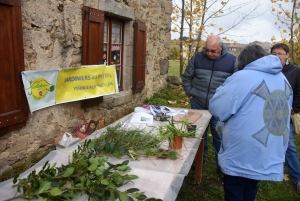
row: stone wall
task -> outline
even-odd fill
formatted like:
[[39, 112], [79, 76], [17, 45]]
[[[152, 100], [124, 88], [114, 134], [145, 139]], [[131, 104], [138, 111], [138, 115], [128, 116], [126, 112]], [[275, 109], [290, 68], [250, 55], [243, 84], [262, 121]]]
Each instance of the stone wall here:
[[[102, 10], [120, 17], [125, 17], [129, 23], [125, 24], [124, 55], [124, 90], [117, 94], [104, 97], [104, 101], [97, 106], [85, 109], [81, 108], [80, 101], [62, 104], [39, 110], [29, 115], [29, 119], [26, 126], [23, 128], [0, 136], [0, 176], [5, 171], [13, 168], [14, 165], [27, 160], [33, 155], [41, 155], [47, 153], [55, 148], [53, 144], [53, 138], [65, 132], [75, 134], [76, 130], [77, 119], [83, 115], [88, 119], [98, 119], [101, 115], [105, 116], [106, 124], [107, 125], [119, 119], [129, 113], [133, 111], [135, 107], [141, 105], [146, 97], [150, 97], [156, 92], [167, 85], [166, 76], [168, 65], [169, 49], [171, 41], [170, 31], [171, 21], [170, 17], [172, 10], [172, 0], [22, 0], [22, 13], [25, 65], [26, 70], [38, 70], [76, 67], [81, 65], [82, 31], [82, 6], [88, 6]], [[132, 77], [133, 21], [137, 19], [146, 22], [147, 28], [146, 86], [142, 93], [132, 94], [131, 87]]]

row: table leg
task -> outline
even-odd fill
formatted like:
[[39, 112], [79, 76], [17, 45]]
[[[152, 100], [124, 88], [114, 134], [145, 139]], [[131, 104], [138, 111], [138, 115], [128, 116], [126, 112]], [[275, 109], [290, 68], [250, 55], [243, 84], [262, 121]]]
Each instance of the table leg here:
[[196, 157], [196, 161], [195, 176], [195, 181], [197, 182], [201, 182], [202, 180], [203, 161], [204, 145], [204, 134], [203, 137], [201, 140], [199, 147], [197, 151]]

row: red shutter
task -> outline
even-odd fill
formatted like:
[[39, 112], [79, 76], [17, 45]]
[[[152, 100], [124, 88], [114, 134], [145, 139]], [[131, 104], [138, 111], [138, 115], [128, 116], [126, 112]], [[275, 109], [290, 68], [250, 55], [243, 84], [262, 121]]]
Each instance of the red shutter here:
[[10, 1], [0, 0], [0, 64], [1, 71], [0, 78], [0, 134], [19, 128], [25, 125], [28, 118], [28, 106], [21, 77], [21, 71], [24, 71], [24, 60], [23, 43], [22, 22], [22, 18], [20, 4], [21, 6], [20, 0], [16, 0]]
[[[103, 64], [103, 57], [104, 23], [104, 12], [99, 10], [84, 6], [83, 8], [82, 31], [82, 64], [84, 65]], [[96, 98], [84, 100], [81, 101], [81, 106], [84, 108], [91, 107], [100, 103], [103, 102], [103, 97], [98, 97], [100, 98]]]
[[145, 85], [145, 79], [146, 59], [146, 27], [145, 23], [138, 20], [136, 20], [134, 24], [134, 41], [135, 47], [134, 45], [133, 66], [133, 82], [132, 89], [133, 93], [141, 92]]

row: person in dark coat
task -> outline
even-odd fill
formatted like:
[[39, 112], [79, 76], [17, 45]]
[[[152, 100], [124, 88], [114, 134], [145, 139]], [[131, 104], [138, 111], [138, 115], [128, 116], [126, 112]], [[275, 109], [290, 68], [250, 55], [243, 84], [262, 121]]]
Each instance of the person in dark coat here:
[[[201, 52], [197, 52], [191, 59], [188, 64], [187, 68], [182, 76], [182, 85], [184, 89], [186, 94], [190, 99], [191, 109], [207, 110], [209, 107], [209, 101], [215, 93], [217, 88], [222, 85], [226, 78], [232, 75], [237, 70], [236, 57], [228, 52], [226, 46], [222, 42], [220, 37], [216, 35], [210, 35], [206, 41], [205, 46]], [[216, 166], [219, 167], [218, 163], [217, 159], [217, 155], [220, 149], [221, 141], [221, 135], [217, 132], [216, 127], [218, 120], [214, 117], [212, 117], [209, 124], [213, 138], [213, 144], [216, 157]], [[204, 162], [205, 164], [207, 150], [208, 150], [207, 132], [207, 128], [205, 132], [204, 151]], [[220, 172], [220, 169], [217, 170]]]
[[[278, 56], [280, 58], [282, 65], [282, 72], [285, 76], [289, 82], [292, 88], [293, 92], [293, 99], [292, 108], [291, 114], [298, 113], [300, 112], [300, 69], [295, 65], [294, 65], [288, 61], [289, 53], [289, 48], [286, 44], [282, 43], [276, 43], [271, 49], [271, 54]], [[288, 147], [286, 152], [285, 159], [286, 165], [288, 169], [290, 175], [292, 179], [295, 183], [297, 188], [297, 192], [300, 193], [300, 174], [299, 159], [296, 146], [294, 140], [294, 135], [295, 135], [293, 122], [291, 120], [290, 125], [290, 131]]]

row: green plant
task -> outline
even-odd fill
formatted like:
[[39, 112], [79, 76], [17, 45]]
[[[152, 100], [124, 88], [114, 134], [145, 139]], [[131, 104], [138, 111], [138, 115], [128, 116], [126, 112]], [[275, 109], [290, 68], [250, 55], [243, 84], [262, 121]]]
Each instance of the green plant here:
[[130, 175], [126, 173], [132, 169], [128, 166], [129, 160], [124, 161], [120, 164], [113, 164], [109, 163], [107, 157], [99, 156], [99, 153], [94, 150], [94, 142], [90, 140], [86, 140], [83, 144], [78, 146], [78, 150], [73, 152], [73, 156], [72, 161], [67, 164], [60, 167], [56, 167], [56, 164], [50, 165], [47, 160], [42, 169], [38, 174], [34, 169], [26, 179], [18, 179], [18, 175], [15, 176], [13, 182], [17, 188], [19, 195], [7, 200], [13, 200], [18, 198], [22, 198], [31, 200], [37, 198], [41, 201], [51, 200], [55, 201], [62, 200], [70, 200], [73, 198], [78, 198], [79, 194], [88, 194], [88, 200], [94, 201], [111, 199], [110, 200], [118, 199], [122, 201], [127, 201], [135, 199], [140, 200], [158, 200], [154, 198], [147, 198], [142, 191], [141, 193], [138, 188], [132, 188], [122, 192], [117, 189], [119, 187], [138, 178], [136, 175]]
[[187, 131], [189, 130], [187, 128], [190, 126], [187, 120], [188, 119], [183, 119], [183, 120], [179, 122], [175, 122], [173, 117], [171, 117], [167, 124], [160, 124], [158, 128], [160, 139], [161, 141], [166, 140], [172, 141], [171, 140], [175, 137], [173, 136], [177, 136], [189, 138], [194, 138], [196, 130]]
[[[157, 127], [156, 127], [158, 131], [158, 134], [160, 141], [168, 141], [170, 147], [176, 147], [174, 140], [174, 137], [177, 136], [184, 138], [195, 138], [195, 134], [196, 130], [190, 130], [189, 132], [187, 128], [190, 126], [187, 119], [184, 119], [180, 122], [175, 122], [173, 117], [173, 115], [169, 121], [168, 119], [168, 123], [161, 124]], [[177, 157], [178, 154], [175, 148], [171, 151], [172, 153], [172, 159], [176, 161]], [[184, 140], [183, 143], [184, 145]]]
[[146, 132], [140, 129], [130, 129], [122, 127], [121, 123], [114, 126], [109, 126], [105, 132], [98, 138], [94, 140], [95, 142], [95, 150], [115, 157], [119, 158], [124, 155], [128, 155], [130, 157], [134, 160], [138, 159], [141, 157], [149, 157], [153, 156], [159, 158], [168, 158], [170, 153], [166, 150], [159, 148], [161, 141], [158, 136], [152, 133]]

